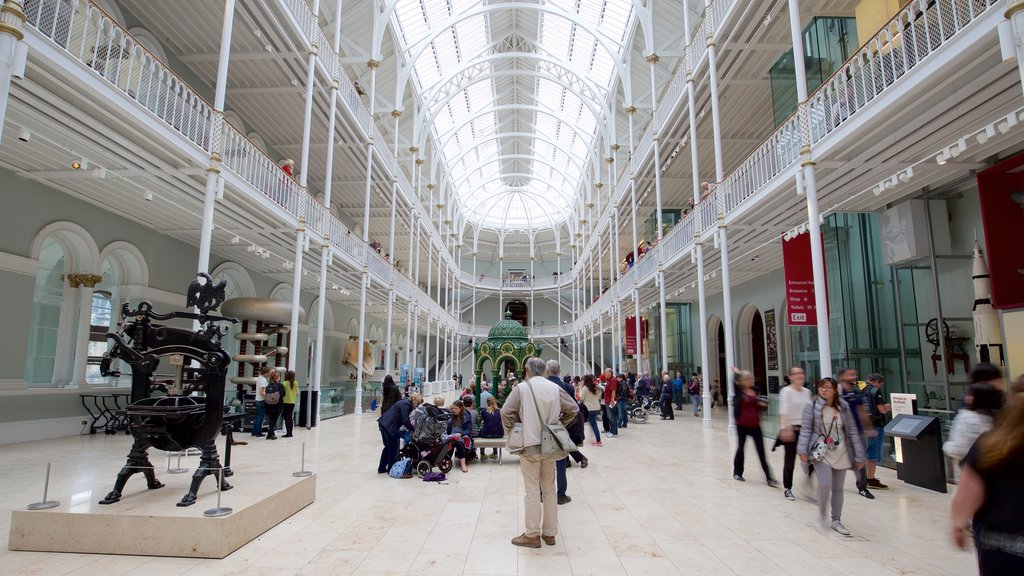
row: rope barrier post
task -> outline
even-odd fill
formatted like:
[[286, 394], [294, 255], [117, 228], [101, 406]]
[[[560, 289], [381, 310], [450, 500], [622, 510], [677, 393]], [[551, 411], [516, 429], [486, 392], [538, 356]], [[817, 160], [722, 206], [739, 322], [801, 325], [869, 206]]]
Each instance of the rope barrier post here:
[[182, 468], [181, 463], [182, 451], [177, 451], [178, 458], [177, 467], [173, 468], [170, 467], [171, 452], [167, 453], [168, 458], [168, 462], [167, 473], [172, 474], [179, 474], [188, 472], [190, 470], [187, 468]]
[[229, 515], [233, 512], [233, 509], [228, 507], [222, 507], [221, 502], [223, 483], [223, 468], [218, 468], [217, 471], [218, 488], [217, 493], [217, 507], [204, 511], [203, 515], [206, 517], [223, 517]]
[[41, 501], [27, 505], [27, 509], [33, 511], [51, 509], [59, 506], [61, 502], [54, 500], [48, 500], [48, 487], [51, 469], [51, 462], [47, 463], [45, 478], [44, 482], [43, 497]]
[[301, 470], [293, 473], [293, 477], [306, 477], [311, 476], [312, 472], [305, 469], [305, 442], [303, 442], [301, 448]]

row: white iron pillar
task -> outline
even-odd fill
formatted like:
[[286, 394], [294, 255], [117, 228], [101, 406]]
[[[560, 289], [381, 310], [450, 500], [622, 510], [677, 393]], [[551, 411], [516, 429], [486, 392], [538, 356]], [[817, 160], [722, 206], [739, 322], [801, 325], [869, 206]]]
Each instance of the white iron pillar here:
[[701, 369], [704, 376], [702, 391], [703, 417], [703, 427], [712, 428], [710, 381], [707, 377], [709, 362], [709, 356], [707, 330], [707, 307], [704, 272], [703, 235], [704, 231], [700, 230], [699, 219], [700, 187], [697, 142], [695, 103], [695, 81], [690, 72], [687, 73], [689, 120], [690, 124], [689, 135], [691, 154], [693, 189], [693, 199], [695, 214], [698, 218], [698, 225], [695, 229], [695, 236], [694, 249], [697, 268], [698, 300], [699, 313], [698, 318], [701, 353]]
[[19, 60], [19, 52], [24, 49], [25, 45], [19, 46], [23, 39], [22, 27], [26, 19], [23, 9], [23, 0], [5, 0], [0, 11], [0, 136], [2, 136], [9, 99], [10, 90], [14, 72]]
[[998, 29], [1003, 60], [1016, 59], [1022, 85], [1024, 88], [1024, 0], [1010, 0], [1008, 9], [1004, 13], [1005, 20], [999, 24]]
[[291, 312], [287, 369], [295, 370], [297, 360], [299, 356], [298, 351], [298, 334], [301, 288], [301, 280], [303, 268], [303, 253], [305, 245], [305, 218], [300, 215], [296, 232], [295, 250], [294, 255]]
[[[724, 193], [719, 187], [716, 191], [716, 204], [718, 215], [718, 231], [722, 276], [723, 318], [723, 329], [725, 340], [726, 365], [730, 367], [735, 366], [735, 361], [731, 291], [731, 277], [728, 247], [728, 238], [725, 215]], [[720, 187], [724, 179], [717, 68], [717, 48], [711, 32], [709, 32], [707, 38], [714, 149], [716, 172], [716, 181]], [[729, 374], [719, 374], [719, 385], [727, 389], [729, 430], [730, 434], [735, 434], [735, 420], [732, 406], [734, 399], [734, 387], [729, 384]]]
[[[647, 57], [647, 61], [650, 65], [651, 96], [654, 107], [652, 115], [655, 126], [653, 134], [653, 148], [654, 170], [656, 205], [656, 236], [659, 246], [663, 237], [663, 214], [661, 183], [660, 140], [656, 85], [656, 64], [660, 57], [653, 53]], [[657, 251], [658, 257], [658, 269], [657, 280], [659, 288], [660, 330], [661, 366], [659, 371], [667, 371], [669, 360], [665, 278], [664, 265], [664, 248]], [[651, 376], [654, 383], [661, 383], [660, 375], [655, 374]]]
[[[302, 255], [306, 243], [305, 220], [304, 216], [300, 215], [297, 231], [295, 259], [293, 271], [292, 304], [289, 338], [288, 370], [295, 370], [298, 357], [299, 313], [301, 299]], [[305, 88], [305, 99], [299, 181], [303, 188], [307, 187], [308, 177], [308, 164], [312, 115], [315, 64], [318, 48], [313, 42], [308, 49], [307, 58], [307, 72]], [[319, 15], [319, 0], [314, 0], [313, 13]], [[325, 275], [321, 274], [319, 283], [324, 283]]]
[[[374, 145], [373, 133], [367, 133], [366, 151], [366, 173], [362, 237], [364, 254], [362, 265], [362, 270], [359, 320], [357, 346], [357, 379], [355, 393], [355, 405], [352, 413], [362, 414], [363, 373], [362, 366], [362, 357], [365, 340], [365, 325], [367, 293], [370, 281], [368, 269], [368, 261], [370, 257], [369, 236], [371, 195], [372, 185], [372, 165]], [[374, 117], [375, 109], [375, 87], [376, 73], [380, 61], [371, 58], [367, 63], [370, 73], [369, 104], [368, 108], [371, 121]]]
[[[307, 379], [307, 398], [312, 398], [314, 391], [319, 392], [322, 385], [323, 365], [325, 345], [324, 338], [324, 329], [325, 311], [328, 304], [326, 296], [327, 271], [332, 259], [329, 241], [329, 227], [328, 223], [332, 198], [333, 161], [337, 107], [337, 94], [339, 87], [339, 68], [332, 71], [332, 82], [329, 99], [328, 130], [324, 192], [324, 204], [327, 209], [325, 216], [324, 231], [321, 247], [320, 281], [318, 290], [317, 331], [315, 341], [316, 349], [314, 361], [314, 376]], [[333, 49], [336, 54], [340, 48], [340, 33], [342, 0], [337, 0], [334, 26]], [[311, 427], [314, 419], [307, 409], [306, 414], [307, 429]], [[319, 403], [317, 403], [317, 421], [319, 421]], [[303, 410], [312, 407], [307, 405]]]
[[[314, 41], [309, 47], [307, 55], [307, 72], [305, 88], [305, 101], [303, 127], [303, 136], [300, 160], [300, 179], [302, 186], [306, 187], [309, 155], [309, 143], [311, 127], [312, 109], [314, 90], [314, 82], [315, 64], [318, 51], [318, 47]], [[319, 15], [319, 0], [314, 0], [312, 11], [313, 15]], [[319, 22], [313, 21], [310, 26], [318, 26]], [[309, 30], [311, 39], [313, 30]]]
[[[632, 232], [632, 244], [631, 249], [633, 256], [634, 267], [638, 265], [639, 260], [637, 232], [637, 211], [636, 172], [634, 126], [634, 116], [636, 108], [629, 105], [625, 110], [628, 115], [630, 150], [630, 158], [629, 162], [630, 180]], [[640, 311], [638, 275], [633, 273], [633, 284], [632, 291], [634, 306], [636, 368], [637, 372], [641, 371], [642, 354], [643, 350], [642, 325]]]
[[[390, 375], [393, 369], [392, 364], [393, 310], [396, 299], [394, 277], [397, 272], [391, 269], [389, 279], [388, 300], [386, 316], [385, 355], [384, 369], [386, 374]], [[392, 177], [392, 182], [388, 253], [389, 263], [393, 265], [397, 258], [395, 250], [395, 234], [397, 210], [398, 176], [396, 172]], [[402, 112], [396, 109], [391, 112], [394, 120], [394, 134], [393, 151], [396, 166], [398, 165], [399, 155], [399, 122]]]
[[224, 121], [223, 113], [227, 82], [228, 67], [230, 58], [230, 48], [235, 7], [235, 0], [225, 0], [223, 22], [214, 99], [214, 111], [211, 121], [212, 144], [206, 182], [197, 271], [201, 273], [208, 273], [214, 223], [214, 213], [221, 159], [220, 150], [223, 141], [222, 132]]
[[794, 58], [801, 122], [801, 135], [804, 139], [801, 155], [801, 164], [808, 215], [808, 231], [810, 235], [811, 256], [814, 285], [819, 288], [815, 290], [815, 300], [817, 327], [817, 335], [820, 359], [820, 376], [833, 375], [829, 325], [825, 269], [814, 164], [812, 157], [806, 102], [808, 96], [801, 27], [798, 0], [789, 0], [791, 37], [794, 53]]

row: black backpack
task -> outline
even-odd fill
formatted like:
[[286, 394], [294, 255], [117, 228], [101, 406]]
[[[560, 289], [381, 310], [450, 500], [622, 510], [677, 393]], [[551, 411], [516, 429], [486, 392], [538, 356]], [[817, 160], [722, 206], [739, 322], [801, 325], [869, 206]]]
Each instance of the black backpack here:
[[281, 402], [284, 389], [280, 382], [271, 382], [265, 387], [264, 399], [265, 405], [276, 405]]

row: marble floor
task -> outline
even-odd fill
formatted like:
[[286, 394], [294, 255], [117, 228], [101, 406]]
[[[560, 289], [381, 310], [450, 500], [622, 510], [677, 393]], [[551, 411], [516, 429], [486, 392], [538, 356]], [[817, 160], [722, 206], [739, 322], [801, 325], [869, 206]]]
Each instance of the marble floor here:
[[[127, 437], [87, 436], [0, 447], [3, 487], [0, 496], [0, 574], [7, 576], [47, 575], [106, 576], [240, 575], [263, 576], [370, 574], [517, 574], [555, 576], [560, 574], [869, 575], [976, 575], [974, 555], [954, 549], [947, 536], [949, 496], [903, 484], [888, 470], [880, 470], [879, 478], [892, 487], [872, 501], [859, 497], [849, 479], [843, 520], [853, 536], [818, 532], [814, 527], [816, 507], [805, 501], [790, 502], [763, 481], [752, 446], [748, 446], [746, 483], [731, 479], [732, 445], [726, 431], [724, 411], [717, 411], [714, 429], [703, 429], [700, 419], [683, 414], [674, 421], [652, 420], [643, 425], [633, 425], [600, 448], [585, 446], [590, 466], [568, 470], [570, 503], [559, 508], [560, 533], [556, 546], [537, 549], [514, 548], [508, 541], [523, 530], [522, 485], [516, 457], [471, 464], [469, 473], [451, 472], [447, 484], [395, 479], [375, 473], [381, 438], [371, 415], [342, 417], [274, 443], [260, 439], [235, 449], [265, 453], [264, 470], [237, 470], [232, 483], [259, 482], [261, 476], [298, 470], [300, 445], [305, 442], [309, 467], [318, 473], [317, 501], [223, 560], [12, 552], [7, 550], [11, 510], [39, 500], [45, 462], [55, 463], [51, 497], [60, 500], [102, 497], [85, 489], [111, 480], [129, 447]], [[782, 450], [770, 454], [772, 468], [781, 476]], [[155, 545], [174, 534], [139, 534], [138, 538], [151, 538]], [[213, 495], [206, 493], [194, 513], [199, 514]]]

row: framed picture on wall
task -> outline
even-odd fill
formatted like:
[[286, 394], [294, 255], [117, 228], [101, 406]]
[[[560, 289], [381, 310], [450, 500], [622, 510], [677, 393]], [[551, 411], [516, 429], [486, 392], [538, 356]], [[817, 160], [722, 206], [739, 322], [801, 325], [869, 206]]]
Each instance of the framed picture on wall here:
[[767, 370], [772, 371], [779, 369], [778, 354], [778, 346], [776, 322], [775, 313], [774, 309], [769, 309], [764, 312], [764, 319], [767, 350]]

